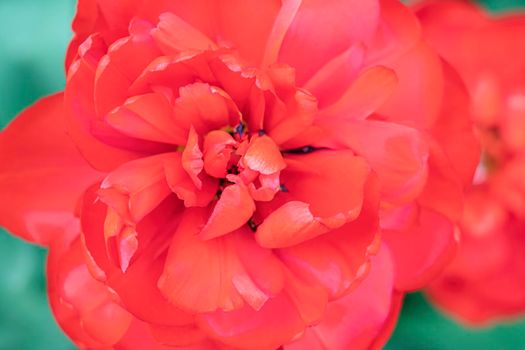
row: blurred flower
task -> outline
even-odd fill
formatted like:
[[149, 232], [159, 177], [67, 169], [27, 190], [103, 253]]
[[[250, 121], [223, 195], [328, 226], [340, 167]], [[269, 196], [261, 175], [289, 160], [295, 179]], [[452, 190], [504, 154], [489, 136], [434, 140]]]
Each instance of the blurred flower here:
[[519, 38], [525, 37], [525, 16], [516, 14], [493, 18], [474, 5], [467, 2], [457, 1], [429, 1], [418, 5], [418, 15], [421, 20], [428, 39], [438, 50], [459, 72], [464, 79], [473, 98], [472, 111], [482, 143], [483, 155], [476, 175], [475, 184], [468, 194], [465, 211], [461, 224], [461, 243], [458, 255], [441, 279], [430, 287], [429, 293], [436, 303], [464, 321], [478, 323], [525, 312], [525, 98], [525, 42]]
[[382, 346], [394, 326], [403, 292], [424, 286], [448, 262], [455, 248], [454, 226], [461, 213], [463, 186], [469, 183], [478, 159], [477, 145], [467, 117], [468, 97], [454, 72], [426, 44], [415, 16], [399, 1], [313, 0], [258, 1], [252, 0], [172, 2], [81, 0], [73, 26], [75, 35], [67, 54], [67, 81], [64, 93], [48, 97], [22, 113], [0, 136], [0, 223], [23, 238], [50, 246], [48, 269], [50, 301], [59, 324], [82, 349], [166, 349], [172, 345], [186, 349], [363, 349]]

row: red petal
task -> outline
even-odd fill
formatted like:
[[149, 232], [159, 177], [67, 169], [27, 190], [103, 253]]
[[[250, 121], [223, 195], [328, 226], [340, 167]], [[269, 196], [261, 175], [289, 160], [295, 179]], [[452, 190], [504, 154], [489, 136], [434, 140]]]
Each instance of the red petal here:
[[151, 93], [149, 94], [141, 95], [128, 99], [123, 106], [119, 107], [108, 114], [105, 119], [111, 127], [128, 136], [145, 140], [181, 145], [185, 143], [187, 137], [187, 133], [179, 129], [173, 117], [173, 108], [167, 99], [159, 93]]
[[[391, 55], [378, 63], [395, 71], [398, 79], [398, 85], [393, 94], [379, 110], [378, 114], [386, 116], [392, 121], [403, 122], [408, 125], [415, 126], [421, 129], [430, 127], [436, 122], [441, 106], [443, 95], [443, 73], [441, 59], [426, 41], [422, 41], [401, 56]], [[421, 74], [414, 75], [415, 70]]]
[[[191, 316], [176, 308], [163, 297], [157, 286], [157, 282], [162, 272], [166, 254], [166, 244], [169, 240], [180, 215], [180, 203], [166, 202], [149, 215], [136, 226], [139, 245], [137, 253], [125, 273], [109, 261], [104, 238], [104, 222], [106, 217], [107, 207], [104, 203], [96, 200], [96, 186], [86, 194], [82, 210], [82, 236], [84, 245], [89, 256], [103, 272], [106, 284], [114, 290], [120, 297], [127, 310], [138, 318], [147, 322], [169, 326], [178, 326], [191, 324], [194, 320]], [[143, 300], [148, 300], [147, 304]]]
[[[259, 66], [262, 62], [267, 41], [280, 8], [282, 6], [280, 2], [271, 1], [245, 0], [232, 0], [225, 3], [220, 3], [217, 11], [214, 15], [219, 18], [218, 32], [219, 38], [234, 47], [239, 51], [240, 57], [248, 61], [250, 65]], [[252, 20], [256, 17], [257, 21]]]
[[[81, 58], [73, 63], [68, 72], [68, 76], [64, 98], [64, 105], [66, 116], [67, 130], [72, 139], [88, 162], [96, 168], [105, 171], [113, 170], [117, 166], [127, 161], [141, 156], [142, 154], [117, 148], [109, 145], [96, 138], [92, 133], [93, 124], [98, 120], [95, 110], [94, 102], [94, 87], [95, 71], [98, 60], [105, 51], [99, 46], [103, 45], [99, 36], [92, 36], [83, 45], [82, 54]], [[99, 156], [104, 153], [104, 157]]]
[[91, 168], [82, 157], [66, 133], [64, 124], [63, 103], [63, 94], [57, 94], [43, 99], [20, 114], [0, 135], [0, 225], [28, 240], [42, 244], [49, 244], [63, 235], [65, 228], [75, 222], [75, 208], [84, 190], [103, 175]]
[[[395, 262], [396, 278], [396, 289], [403, 291], [415, 290], [424, 286], [431, 280], [449, 263], [455, 252], [457, 244], [457, 240], [454, 227], [450, 220], [442, 215], [427, 209], [419, 207], [417, 221], [413, 223], [412, 228], [398, 230], [394, 227], [383, 229], [384, 234], [383, 239], [390, 249]], [[398, 218], [397, 222], [403, 221]]]
[[288, 343], [296, 336], [304, 330], [305, 324], [288, 298], [282, 295], [270, 299], [260, 310], [256, 311], [247, 306], [238, 310], [227, 312], [222, 312], [218, 311], [213, 313], [198, 315], [198, 326], [211, 336], [211, 337], [235, 348], [246, 349], [275, 349], [284, 344]]
[[214, 130], [207, 134], [204, 139], [204, 168], [207, 174], [220, 179], [221, 178], [226, 178], [228, 165], [233, 151], [233, 147], [236, 143], [236, 142], [231, 135], [224, 131], [218, 130]]
[[128, 312], [117, 303], [114, 296], [105, 285], [97, 281], [91, 276], [83, 262], [83, 257], [79, 238], [70, 246], [66, 244], [54, 245], [51, 249], [48, 264], [49, 293], [51, 305], [58, 322], [66, 331], [80, 346], [94, 348], [112, 345], [119, 341], [127, 330], [133, 318]]
[[96, 114], [100, 117], [104, 116], [116, 107], [121, 106], [129, 95], [129, 88], [134, 81], [154, 58], [158, 57], [161, 53], [155, 44], [148, 31], [147, 33], [134, 35], [121, 39], [111, 44], [106, 55], [98, 62], [94, 83], [94, 98]]
[[[285, 155], [288, 166], [281, 174], [281, 181], [292, 196], [298, 200], [310, 204], [312, 213], [316, 216], [325, 218], [337, 216], [341, 214], [348, 220], [354, 220], [359, 214], [363, 201], [363, 190], [370, 171], [367, 161], [350, 151], [337, 151], [319, 150], [303, 155]], [[302, 164], [298, 168], [296, 164]]]
[[409, 201], [419, 194], [425, 184], [427, 173], [427, 161], [429, 152], [427, 142], [418, 130], [403, 125], [371, 120], [340, 123], [333, 121], [324, 122], [323, 127], [330, 131], [339, 142], [347, 146], [366, 159], [377, 173], [382, 183], [382, 193], [384, 200], [396, 203], [401, 203]]
[[167, 159], [171, 159], [172, 155], [169, 153], [139, 159], [125, 163], [107, 176], [101, 184], [100, 198], [107, 204], [111, 206], [127, 219], [135, 222], [139, 221], [161, 203], [166, 197], [172, 193], [166, 181], [164, 169], [164, 165]]
[[198, 190], [202, 190], [202, 181], [198, 176], [202, 171], [204, 167], [203, 154], [200, 148], [199, 143], [198, 135], [193, 127], [191, 125], [186, 146], [182, 154], [182, 166], [189, 176]]
[[350, 47], [345, 51], [328, 62], [321, 68], [305, 83], [304, 88], [312, 93], [318, 99], [320, 109], [338, 100], [351, 84], [361, 70], [366, 52], [363, 46], [359, 45], [355, 45]]
[[[286, 63], [297, 69], [297, 80], [300, 86], [326, 63], [356, 43], [369, 41], [375, 32], [378, 23], [380, 7], [378, 1], [341, 0], [333, 1], [327, 7], [325, 2], [320, 0], [303, 0], [301, 5], [285, 37], [280, 53], [279, 62]], [[329, 21], [319, 21], [319, 18], [329, 18]]]
[[364, 119], [369, 116], [382, 106], [393, 93], [397, 85], [397, 78], [395, 72], [387, 68], [379, 66], [368, 69], [361, 73], [352, 84], [348, 87], [339, 100], [328, 106], [320, 111], [318, 118], [339, 118], [345, 120], [357, 120]]
[[[114, 347], [115, 350], [143, 349], [154, 350], [173, 350], [173, 347], [168, 345], [163, 345], [167, 342], [161, 342], [153, 337], [152, 332], [148, 324], [135, 319], [125, 336]], [[224, 349], [210, 340], [205, 340], [196, 344], [185, 346], [177, 346], [176, 350], [224, 350]], [[177, 330], [183, 330], [186, 328], [182, 327]]]
[[355, 291], [337, 301], [329, 303], [324, 317], [320, 324], [307, 330], [304, 336], [297, 341], [284, 347], [287, 350], [311, 349], [318, 350], [331, 349], [335, 350], [360, 349], [367, 350], [379, 335], [388, 319], [391, 307], [394, 278], [393, 262], [387, 248], [382, 248], [378, 255], [372, 259], [372, 268], [368, 275]]
[[445, 77], [445, 92], [440, 113], [439, 122], [435, 123], [431, 131], [432, 135], [436, 138], [448, 159], [448, 162], [459, 178], [463, 185], [471, 185], [474, 172], [478, 164], [480, 155], [480, 147], [478, 138], [473, 131], [472, 115], [471, 110], [472, 107], [469, 95], [461, 79], [453, 69], [444, 61], [443, 65]]
[[166, 12], [161, 15], [159, 23], [156, 29], [151, 33], [166, 55], [171, 55], [187, 51], [198, 51], [211, 50], [216, 48], [216, 44], [197, 29], [173, 13]]
[[208, 240], [214, 238], [219, 237], [235, 230], [245, 225], [252, 216], [255, 211], [255, 205], [247, 188], [242, 184], [234, 184], [228, 186], [224, 189], [209, 218], [199, 234], [199, 237], [204, 240]]
[[175, 122], [181, 127], [189, 131], [192, 125], [199, 135], [203, 135], [212, 130], [216, 130], [228, 126], [233, 126], [239, 124], [240, 118], [240, 113], [231, 98], [222, 90], [204, 83], [193, 83], [180, 88], [180, 95], [175, 102]]
[[[318, 151], [300, 156], [286, 156], [289, 166], [282, 174], [282, 182], [288, 190], [291, 198], [295, 199], [284, 204], [269, 214], [258, 228], [255, 237], [260, 245], [269, 248], [288, 247], [316, 237], [355, 219], [359, 216], [363, 202], [364, 188], [369, 172], [368, 166], [363, 159], [348, 151]], [[300, 163], [303, 168], [295, 168], [295, 162]]]
[[241, 308], [245, 302], [255, 309], [260, 309], [268, 299], [268, 295], [260, 289], [247, 272], [240, 260], [235, 245], [236, 236], [250, 234], [245, 231], [240, 231], [221, 238], [205, 241], [200, 240], [197, 235], [206, 217], [206, 209], [187, 209], [184, 217], [173, 237], [163, 273], [158, 282], [159, 287], [163, 294], [175, 305], [189, 311], [199, 313], [219, 310], [230, 311]]
[[181, 153], [170, 153], [169, 157], [165, 159], [164, 166], [167, 181], [170, 188], [178, 197], [179, 199], [183, 200], [186, 207], [190, 207], [194, 206], [203, 207], [207, 206], [212, 200], [216, 194], [219, 184], [217, 180], [205, 175], [201, 178], [202, 184], [201, 189], [198, 189], [182, 165], [182, 157]]
[[292, 272], [311, 285], [321, 285], [327, 290], [331, 299], [337, 298], [345, 293], [365, 276], [368, 270], [369, 258], [378, 249], [379, 235], [378, 216], [379, 194], [378, 180], [369, 180], [366, 186], [365, 202], [360, 217], [356, 220], [319, 237], [288, 248], [278, 250], [278, 255]]
[[373, 41], [369, 46], [367, 58], [369, 64], [375, 64], [387, 57], [396, 57], [406, 52], [418, 43], [421, 37], [421, 31], [420, 24], [417, 18], [408, 6], [397, 0], [380, 0], [381, 11], [378, 28]]

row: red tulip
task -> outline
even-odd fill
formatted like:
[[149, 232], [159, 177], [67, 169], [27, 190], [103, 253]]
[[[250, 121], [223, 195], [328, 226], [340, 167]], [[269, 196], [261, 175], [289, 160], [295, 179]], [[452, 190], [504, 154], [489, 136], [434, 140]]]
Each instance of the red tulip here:
[[441, 0], [424, 2], [418, 5], [418, 15], [422, 22], [426, 36], [438, 50], [459, 72], [465, 81], [473, 98], [471, 110], [482, 142], [483, 154], [473, 188], [468, 192], [465, 211], [460, 225], [462, 233], [460, 248], [456, 258], [443, 275], [429, 290], [432, 299], [440, 306], [460, 320], [471, 323], [481, 323], [525, 312], [525, 184], [523, 176], [525, 172], [525, 53], [525, 43], [522, 39], [525, 35], [525, 17], [521, 15], [506, 15], [495, 18], [474, 5], [466, 2]]
[[64, 93], [48, 97], [22, 113], [0, 136], [0, 224], [24, 238], [51, 247], [48, 269], [50, 300], [58, 322], [79, 347], [94, 349], [166, 349], [173, 346], [189, 349], [376, 349], [385, 342], [395, 323], [403, 292], [424, 286], [447, 263], [455, 247], [454, 225], [461, 212], [463, 186], [468, 183], [478, 161], [476, 143], [466, 112], [468, 98], [455, 74], [425, 42], [416, 17], [399, 1], [315, 0], [254, 1], [193, 1], [81, 0], [73, 26], [75, 35], [67, 54], [67, 81]]

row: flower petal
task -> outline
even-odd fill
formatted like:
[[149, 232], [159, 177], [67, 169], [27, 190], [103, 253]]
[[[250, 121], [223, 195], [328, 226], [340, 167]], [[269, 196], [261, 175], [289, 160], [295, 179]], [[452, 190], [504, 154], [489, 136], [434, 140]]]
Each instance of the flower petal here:
[[252, 170], [257, 171], [264, 175], [270, 175], [278, 172], [284, 169], [286, 166], [279, 149], [270, 137], [266, 136], [262, 136], [252, 140], [246, 152], [243, 157], [244, 164]]
[[235, 348], [246, 349], [253, 349], [255, 344], [255, 348], [266, 349], [275, 349], [282, 345], [289, 342], [304, 330], [305, 326], [304, 322], [291, 302], [286, 296], [280, 295], [276, 297], [269, 299], [261, 309], [256, 311], [247, 306], [237, 310], [229, 312], [224, 312], [218, 311], [213, 313], [201, 314], [197, 317], [199, 326], [214, 339]]
[[48, 290], [53, 311], [58, 322], [68, 333], [78, 345], [93, 348], [99, 348], [112, 345], [119, 341], [128, 329], [133, 317], [119, 304], [116, 298], [103, 283], [95, 280], [90, 274], [84, 263], [80, 240], [76, 239], [71, 245], [63, 243], [54, 245], [51, 249], [48, 264]]
[[57, 94], [41, 100], [20, 114], [0, 135], [0, 225], [25, 239], [42, 244], [49, 244], [63, 235], [65, 228], [75, 221], [75, 209], [84, 190], [99, 179], [102, 175], [91, 168], [82, 157], [66, 133], [63, 109], [63, 94]]
[[340, 98], [332, 104], [321, 110], [316, 118], [339, 118], [343, 120], [358, 120], [365, 119], [381, 107], [393, 93], [397, 85], [397, 78], [395, 72], [387, 68], [379, 66], [368, 69], [361, 73]]
[[421, 132], [416, 129], [397, 124], [374, 120], [356, 121], [339, 123], [335, 120], [323, 121], [322, 127], [331, 133], [338, 142], [345, 145], [367, 160], [378, 175], [382, 184], [382, 194], [385, 201], [397, 203], [403, 203], [415, 198], [421, 191], [427, 178], [427, 162], [429, 154], [429, 147]]
[[[385, 244], [389, 247], [395, 262], [396, 282], [396, 289], [403, 291], [410, 291], [423, 287], [439, 273], [450, 261], [456, 251], [457, 239], [454, 226], [449, 219], [436, 212], [420, 207], [418, 211], [417, 221], [408, 229], [397, 230], [393, 227], [386, 227], [383, 231]], [[403, 220], [398, 218], [397, 222]]]
[[377, 256], [372, 259], [371, 271], [361, 284], [352, 292], [339, 300], [329, 303], [323, 320], [317, 325], [308, 329], [302, 337], [297, 341], [285, 346], [284, 349], [289, 350], [310, 349], [315, 350], [334, 349], [332, 350], [360, 349], [364, 350], [368, 349], [379, 335], [388, 319], [391, 310], [394, 279], [393, 261], [387, 248], [383, 247]]
[[173, 108], [165, 97], [158, 93], [152, 93], [133, 97], [127, 100], [123, 105], [112, 111], [105, 117], [106, 122], [112, 127], [125, 135], [136, 138], [152, 141], [181, 145], [185, 142], [187, 135], [184, 131], [180, 130], [175, 121], [173, 115]]
[[247, 272], [240, 259], [235, 245], [236, 236], [249, 234], [248, 232], [242, 231], [212, 240], [202, 241], [197, 234], [205, 221], [207, 212], [205, 209], [187, 209], [184, 217], [173, 237], [162, 275], [159, 280], [158, 285], [161, 291], [174, 305], [194, 313], [213, 312], [217, 310], [231, 311], [241, 308], [245, 302], [255, 309], [260, 309], [268, 299], [268, 295], [262, 290], [257, 285]]
[[379, 224], [378, 220], [379, 192], [379, 183], [375, 178], [368, 181], [366, 186], [365, 201], [360, 215], [358, 219], [321, 236], [291, 247], [277, 250], [277, 253], [290, 270], [302, 279], [312, 285], [321, 285], [327, 290], [331, 299], [339, 298], [362, 279], [365, 278], [368, 268], [370, 256], [375, 254], [379, 241]]
[[187, 51], [198, 51], [211, 50], [216, 48], [216, 44], [205, 35], [195, 28], [173, 13], [167, 12], [160, 15], [160, 20], [156, 29], [152, 30], [152, 35], [165, 54], [172, 55]]
[[247, 188], [242, 184], [233, 184], [228, 186], [224, 189], [211, 213], [209, 218], [205, 225], [202, 229], [199, 234], [200, 239], [207, 240], [214, 238], [219, 237], [235, 230], [246, 224], [256, 210], [255, 205]]
[[[331, 1], [328, 7], [325, 1], [317, 0], [303, 0], [301, 5], [286, 35], [280, 51], [279, 62], [286, 63], [297, 69], [297, 80], [300, 86], [307, 81], [316, 71], [333, 58], [359, 42], [366, 42], [370, 40], [375, 32], [378, 22], [380, 9], [378, 1], [340, 0]], [[331, 19], [326, 21], [319, 21], [319, 18]]]

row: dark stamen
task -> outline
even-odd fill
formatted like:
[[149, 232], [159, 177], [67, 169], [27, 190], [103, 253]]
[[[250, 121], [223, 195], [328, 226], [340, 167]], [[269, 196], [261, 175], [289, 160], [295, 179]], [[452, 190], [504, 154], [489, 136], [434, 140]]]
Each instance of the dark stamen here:
[[253, 220], [254, 219], [250, 219], [247, 223], [250, 228], [253, 232], [256, 232], [257, 228], [257, 226]]
[[238, 166], [237, 165], [233, 165], [227, 170], [228, 174], [232, 174], [237, 175], [240, 173], [239, 170]]
[[283, 184], [281, 184], [280, 187], [280, 191], [283, 192], [288, 193], [289, 191], [287, 187]]
[[261, 136], [267, 135], [266, 134], [265, 130], [262, 129], [258, 131], [258, 135]]
[[313, 152], [318, 149], [311, 146], [303, 146], [305, 147], [295, 149], [287, 150], [283, 151], [283, 153], [292, 154], [305, 154]]
[[241, 137], [242, 137], [245, 130], [245, 126], [244, 123], [242, 123], [238, 124], [235, 128], [235, 133], [236, 133]]

